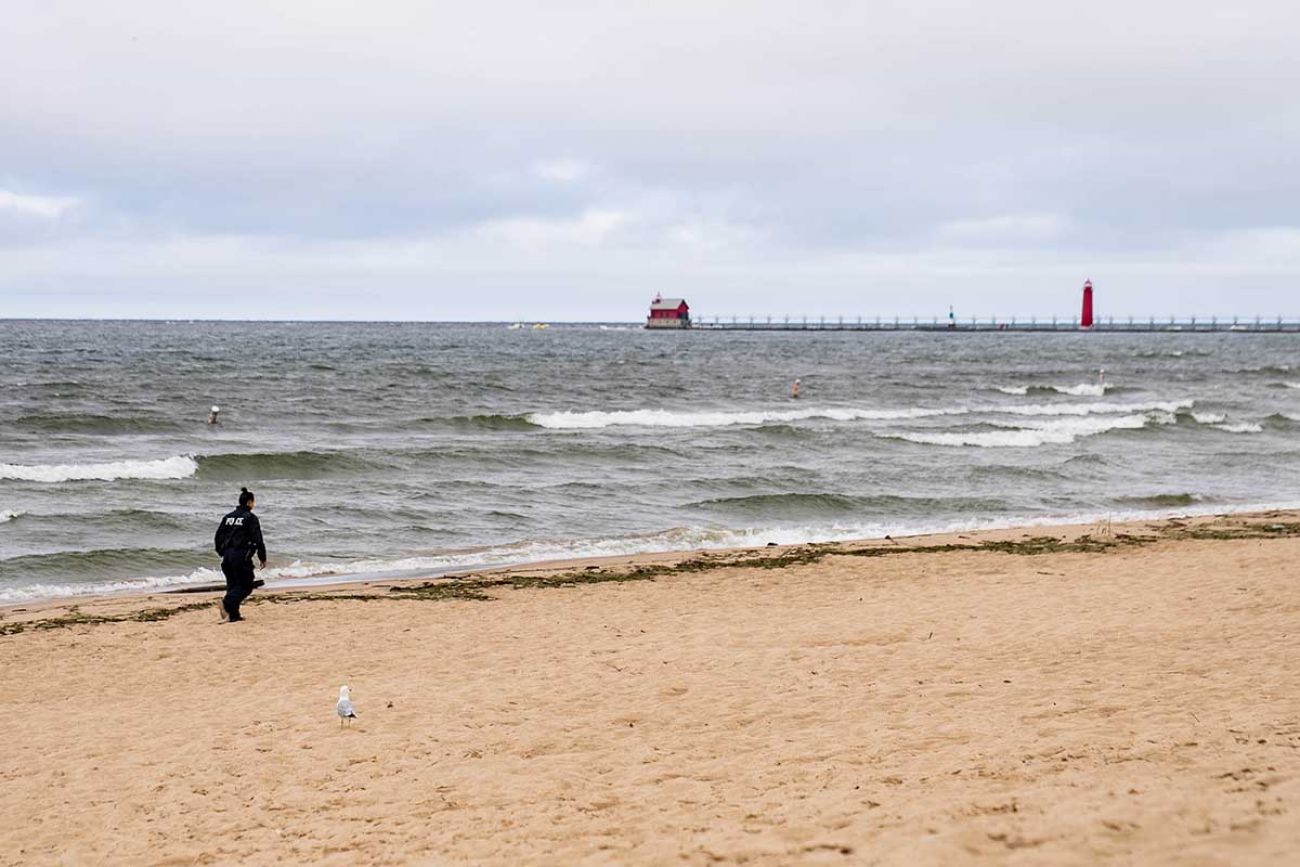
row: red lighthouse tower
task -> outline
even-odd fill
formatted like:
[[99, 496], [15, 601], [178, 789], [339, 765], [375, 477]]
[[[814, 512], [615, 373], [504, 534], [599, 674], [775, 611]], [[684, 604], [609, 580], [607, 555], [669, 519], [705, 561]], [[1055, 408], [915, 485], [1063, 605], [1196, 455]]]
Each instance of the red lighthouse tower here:
[[1083, 289], [1082, 306], [1080, 324], [1081, 328], [1091, 328], [1093, 325], [1093, 288], [1090, 280], [1086, 280]]

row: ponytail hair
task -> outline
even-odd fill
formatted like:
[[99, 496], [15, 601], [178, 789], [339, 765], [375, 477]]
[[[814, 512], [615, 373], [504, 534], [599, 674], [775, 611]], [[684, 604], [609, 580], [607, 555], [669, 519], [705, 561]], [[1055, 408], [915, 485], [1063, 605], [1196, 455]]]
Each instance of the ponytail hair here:
[[241, 507], [247, 506], [251, 502], [255, 501], [255, 495], [245, 487], [241, 487], [241, 492], [238, 501]]

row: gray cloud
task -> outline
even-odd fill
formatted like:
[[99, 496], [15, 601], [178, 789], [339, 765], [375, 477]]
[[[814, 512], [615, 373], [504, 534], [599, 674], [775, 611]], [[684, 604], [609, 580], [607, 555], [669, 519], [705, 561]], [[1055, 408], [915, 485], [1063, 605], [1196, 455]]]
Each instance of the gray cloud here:
[[[783, 313], [793, 291], [810, 314], [928, 314], [974, 292], [990, 312], [1069, 313], [1079, 281], [1091, 275], [1118, 313], [1298, 311], [1289, 289], [1298, 274], [1300, 112], [1288, 89], [1300, 72], [1298, 13], [1283, 3], [1002, 3], [480, 3], [473, 10], [417, 2], [221, 4], [55, 2], [9, 11], [0, 40], [0, 315], [227, 315], [214, 291], [256, 303], [255, 316], [636, 318], [646, 294], [663, 288], [719, 313]], [[74, 202], [51, 218], [13, 202]]]

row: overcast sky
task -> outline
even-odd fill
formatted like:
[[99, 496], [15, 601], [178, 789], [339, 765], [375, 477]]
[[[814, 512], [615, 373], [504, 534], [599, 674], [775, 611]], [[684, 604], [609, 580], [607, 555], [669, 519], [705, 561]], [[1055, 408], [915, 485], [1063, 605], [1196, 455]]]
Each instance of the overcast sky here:
[[1100, 315], [1300, 315], [1300, 3], [1011, 0], [580, 2], [258, 0], [74, 2], [8, 4], [0, 31], [0, 316], [635, 321], [655, 292], [688, 298], [696, 315], [947, 315], [1075, 315], [1082, 280], [1095, 281]]

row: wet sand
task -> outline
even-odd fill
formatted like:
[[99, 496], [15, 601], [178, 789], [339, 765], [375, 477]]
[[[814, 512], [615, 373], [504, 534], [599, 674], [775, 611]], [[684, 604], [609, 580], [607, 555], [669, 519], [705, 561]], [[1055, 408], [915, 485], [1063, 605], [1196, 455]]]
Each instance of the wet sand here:
[[[613, 560], [448, 579], [255, 594], [244, 624], [219, 624], [213, 594], [116, 598], [0, 611], [0, 710], [6, 723], [0, 768], [0, 863], [861, 864], [1293, 864], [1300, 841], [1300, 515], [1278, 514], [1104, 527], [1046, 528], [851, 544]], [[344, 729], [332, 708], [340, 685], [349, 684], [361, 719]]]

